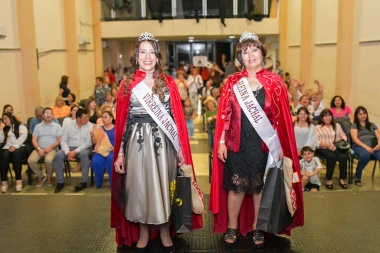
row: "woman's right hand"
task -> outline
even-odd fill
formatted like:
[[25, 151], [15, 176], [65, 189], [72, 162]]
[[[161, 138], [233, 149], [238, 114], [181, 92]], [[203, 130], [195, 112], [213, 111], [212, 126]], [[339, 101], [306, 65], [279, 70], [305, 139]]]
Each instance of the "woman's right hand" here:
[[371, 147], [367, 146], [365, 148], [367, 151], [368, 152], [371, 154], [375, 153], [374, 152], [374, 151]]
[[226, 161], [227, 157], [227, 148], [225, 144], [226, 143], [220, 143], [218, 149], [218, 158], [224, 163]]
[[124, 166], [125, 162], [125, 160], [124, 156], [118, 156], [118, 157], [115, 162], [114, 164], [115, 168], [115, 171], [120, 174], [124, 174], [125, 172]]

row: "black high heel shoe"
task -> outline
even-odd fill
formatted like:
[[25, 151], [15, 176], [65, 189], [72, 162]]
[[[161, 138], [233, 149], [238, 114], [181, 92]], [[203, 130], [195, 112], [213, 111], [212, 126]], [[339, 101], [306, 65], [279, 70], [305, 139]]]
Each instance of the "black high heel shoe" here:
[[340, 179], [339, 182], [339, 184], [341, 188], [346, 189], [347, 189], [348, 185], [345, 183], [341, 183]]
[[147, 246], [146, 246], [143, 248], [138, 248], [136, 245], [135, 250], [134, 252], [137, 253], [148, 253]]
[[175, 253], [175, 249], [174, 245], [173, 245], [166, 247], [164, 245], [164, 252], [167, 253]]

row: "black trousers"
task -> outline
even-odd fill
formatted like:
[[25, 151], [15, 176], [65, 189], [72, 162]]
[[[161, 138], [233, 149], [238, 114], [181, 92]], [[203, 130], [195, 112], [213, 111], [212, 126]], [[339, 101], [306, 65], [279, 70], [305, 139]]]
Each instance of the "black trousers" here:
[[0, 152], [0, 163], [1, 181], [6, 181], [8, 180], [7, 175], [8, 173], [9, 163], [12, 163], [14, 171], [16, 176], [16, 180], [20, 180], [22, 179], [21, 175], [22, 167], [22, 160], [25, 160], [27, 157], [27, 153], [26, 148], [23, 146], [10, 153], [8, 149], [1, 149]]
[[326, 159], [326, 170], [327, 168], [326, 179], [328, 180], [332, 180], [333, 175], [335, 166], [337, 161], [339, 162], [340, 177], [338, 178], [343, 179], [347, 179], [347, 165], [348, 159], [349, 159], [347, 154], [337, 149], [333, 151], [326, 149], [317, 149], [317, 154]]

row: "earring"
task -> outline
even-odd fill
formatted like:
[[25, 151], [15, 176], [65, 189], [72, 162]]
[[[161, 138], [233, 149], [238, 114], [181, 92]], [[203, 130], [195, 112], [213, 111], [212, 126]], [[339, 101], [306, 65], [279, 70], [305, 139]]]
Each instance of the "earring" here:
[[138, 65], [138, 60], [136, 60], [136, 65]]

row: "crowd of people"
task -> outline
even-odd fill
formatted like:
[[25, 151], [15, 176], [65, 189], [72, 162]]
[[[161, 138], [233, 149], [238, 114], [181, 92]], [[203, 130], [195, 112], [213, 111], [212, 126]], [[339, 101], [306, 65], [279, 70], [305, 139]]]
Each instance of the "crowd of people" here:
[[[224, 233], [224, 242], [229, 246], [235, 245], [238, 234], [246, 235], [253, 230], [253, 247], [260, 248], [264, 246], [265, 238], [258, 225], [259, 209], [265, 183], [265, 174], [270, 168], [278, 166], [286, 156], [294, 162], [290, 169], [293, 173], [291, 209], [292, 221], [279, 232], [289, 233], [293, 228], [303, 225], [303, 204], [302, 191], [318, 192], [321, 186], [320, 173], [322, 169], [319, 157], [326, 161], [326, 189], [333, 189], [333, 177], [335, 165], [339, 161], [339, 186], [347, 190], [347, 164], [349, 154], [337, 146], [337, 142], [352, 140], [352, 149], [358, 159], [354, 181], [356, 186], [361, 186], [362, 172], [370, 160], [380, 161], [380, 133], [376, 125], [370, 122], [366, 108], [361, 106], [356, 108], [354, 114], [341, 96], [334, 96], [328, 109], [324, 107], [324, 89], [322, 83], [315, 79], [316, 90], [305, 88], [306, 84], [290, 77], [289, 72], [284, 75], [278, 60], [272, 73], [263, 67], [267, 51], [254, 33], [245, 32], [241, 37], [237, 46], [236, 56], [239, 68], [222, 56], [223, 67], [214, 63], [211, 68], [191, 66], [182, 66], [176, 71], [163, 66], [159, 44], [152, 34], [145, 32], [139, 37], [133, 57], [133, 68], [124, 70], [123, 74], [109, 66], [102, 76], [96, 77], [93, 93], [89, 98], [78, 102], [70, 89], [68, 76], [62, 76], [55, 104], [50, 107], [36, 107], [34, 116], [24, 125], [8, 103], [4, 106], [0, 128], [0, 160], [1, 192], [6, 193], [8, 189], [8, 172], [10, 162], [15, 173], [17, 193], [22, 191], [22, 165], [25, 160], [37, 178], [35, 187], [40, 187], [45, 183], [50, 187], [54, 185], [53, 176], [55, 171], [55, 193], [59, 193], [64, 187], [64, 168], [66, 163], [75, 162], [82, 173], [81, 182], [73, 188], [77, 192], [87, 188], [89, 167], [94, 171], [96, 187], [101, 188], [107, 171], [111, 187], [111, 224], [116, 230], [116, 243], [120, 246], [136, 244], [136, 252], [145, 252], [150, 238], [160, 236], [165, 252], [175, 252], [171, 236], [173, 228], [170, 223], [176, 179], [183, 168], [189, 167], [195, 194], [203, 201], [203, 195], [196, 183], [189, 142], [194, 136], [194, 121], [199, 111], [211, 130], [213, 157], [213, 168], [209, 208], [214, 216], [214, 232]], [[195, 212], [193, 207], [192, 228], [202, 228], [201, 212]], [[39, 162], [45, 162], [46, 174], [40, 169]]]

